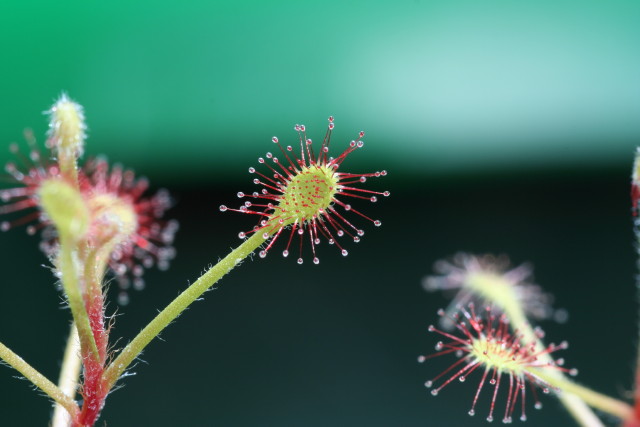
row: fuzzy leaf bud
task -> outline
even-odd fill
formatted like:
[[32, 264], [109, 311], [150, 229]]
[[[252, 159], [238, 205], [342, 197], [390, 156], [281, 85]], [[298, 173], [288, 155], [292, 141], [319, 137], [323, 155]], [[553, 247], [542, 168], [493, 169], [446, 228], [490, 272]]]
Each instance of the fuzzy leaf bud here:
[[81, 194], [76, 188], [63, 179], [56, 178], [52, 178], [43, 182], [39, 188], [38, 193], [40, 204], [55, 226], [62, 239], [68, 238], [75, 241], [79, 239], [86, 233], [89, 222], [89, 212]]
[[86, 128], [84, 114], [82, 106], [70, 100], [66, 94], [62, 94], [60, 98], [51, 108], [48, 112], [50, 114], [49, 133], [49, 139], [48, 143], [52, 149], [56, 152], [61, 171], [65, 174], [70, 174], [75, 175], [76, 171], [76, 160], [83, 154], [84, 146], [84, 141], [86, 137]]

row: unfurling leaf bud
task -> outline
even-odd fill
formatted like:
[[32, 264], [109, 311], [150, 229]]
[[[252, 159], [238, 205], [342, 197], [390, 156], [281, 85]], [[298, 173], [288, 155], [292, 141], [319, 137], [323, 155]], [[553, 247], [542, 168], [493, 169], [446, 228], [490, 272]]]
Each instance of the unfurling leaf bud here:
[[91, 218], [91, 224], [90, 237], [94, 244], [98, 246], [103, 246], [107, 245], [114, 246], [125, 243], [130, 240], [137, 230], [138, 223], [138, 219], [132, 204], [115, 195], [109, 194], [99, 194], [88, 198], [87, 202], [89, 206]]
[[54, 224], [59, 234], [62, 239], [70, 239], [74, 241], [78, 240], [86, 233], [89, 222], [89, 211], [80, 192], [73, 186], [63, 179], [56, 178], [52, 178], [43, 182], [38, 191], [41, 206]]
[[62, 94], [60, 98], [51, 108], [48, 112], [50, 114], [49, 133], [49, 139], [48, 143], [50, 147], [57, 155], [61, 171], [65, 175], [76, 176], [76, 161], [83, 153], [86, 127], [83, 110], [82, 106], [70, 100], [66, 94]]

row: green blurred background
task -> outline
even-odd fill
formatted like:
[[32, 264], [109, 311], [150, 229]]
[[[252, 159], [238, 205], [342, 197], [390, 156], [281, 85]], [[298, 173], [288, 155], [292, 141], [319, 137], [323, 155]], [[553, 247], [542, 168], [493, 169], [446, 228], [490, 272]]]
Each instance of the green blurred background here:
[[[218, 211], [219, 204], [237, 205], [236, 191], [254, 191], [247, 168], [272, 147], [271, 136], [295, 142], [294, 123], [306, 123], [311, 137], [322, 138], [328, 115], [336, 116], [335, 149], [365, 129], [365, 148], [351, 155], [344, 169], [359, 172], [388, 169], [389, 177], [368, 182], [370, 190], [390, 190], [393, 196], [361, 209], [384, 222], [381, 228], [368, 227], [362, 243], [347, 245], [350, 255], [344, 259], [328, 247], [320, 247], [321, 265], [299, 265], [274, 253], [265, 260], [248, 261], [189, 311], [147, 350], [123, 389], [111, 394], [99, 425], [120, 426], [353, 426], [458, 426], [483, 424], [485, 401], [474, 420], [466, 415], [476, 383], [453, 384], [434, 399], [421, 384], [447, 365], [441, 362], [420, 367], [415, 358], [433, 347], [435, 339], [425, 332], [445, 298], [423, 293], [419, 282], [436, 260], [459, 251], [509, 253], [515, 262], [533, 261], [537, 279], [571, 315], [567, 324], [542, 323], [551, 340], [569, 339], [566, 362], [580, 370], [579, 380], [618, 397], [629, 391], [636, 345], [635, 260], [628, 197], [628, 178], [634, 151], [640, 140], [640, 1], [436, 2], [411, 0], [391, 2], [186, 2], [178, 7], [172, 2], [21, 1], [0, 4], [0, 142], [20, 141], [23, 128], [32, 127], [42, 142], [47, 123], [42, 114], [63, 90], [85, 107], [89, 129], [88, 155], [104, 154], [171, 190], [178, 204], [170, 213], [182, 223], [176, 243], [179, 255], [168, 273], [148, 272], [146, 290], [132, 294], [129, 306], [119, 308], [113, 337], [121, 337], [120, 347], [203, 269], [238, 244], [237, 232], [252, 227], [254, 218]], [[57, 376], [68, 320], [44, 258], [21, 229], [1, 235], [3, 281], [0, 302], [0, 339], [52, 379]], [[6, 368], [0, 371], [0, 425], [46, 426], [51, 405]], [[546, 398], [544, 411], [529, 410], [529, 425], [571, 425], [570, 419], [552, 398]], [[0, 150], [3, 164], [10, 156], [7, 150]]]

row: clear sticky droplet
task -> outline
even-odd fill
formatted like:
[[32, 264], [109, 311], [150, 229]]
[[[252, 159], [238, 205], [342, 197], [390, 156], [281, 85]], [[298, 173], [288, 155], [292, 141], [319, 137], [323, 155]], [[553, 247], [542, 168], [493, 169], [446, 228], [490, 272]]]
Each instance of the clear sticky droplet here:
[[128, 293], [124, 291], [123, 291], [118, 294], [118, 304], [122, 306], [124, 306], [128, 305], [129, 301], [130, 301]]
[[143, 279], [139, 277], [135, 277], [133, 281], [133, 288], [138, 291], [140, 291], [144, 289], [145, 287], [145, 283]]

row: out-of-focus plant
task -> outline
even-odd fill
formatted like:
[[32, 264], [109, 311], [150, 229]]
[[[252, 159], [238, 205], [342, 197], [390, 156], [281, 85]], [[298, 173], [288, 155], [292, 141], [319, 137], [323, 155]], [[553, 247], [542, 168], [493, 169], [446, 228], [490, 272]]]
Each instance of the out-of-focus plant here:
[[[637, 380], [635, 406], [616, 398], [605, 395], [574, 382], [569, 376], [577, 376], [578, 370], [565, 367], [564, 358], [557, 358], [558, 351], [568, 349], [567, 341], [545, 344], [542, 328], [532, 326], [532, 322], [551, 317], [564, 317], [563, 313], [550, 308], [552, 297], [530, 281], [531, 269], [527, 264], [509, 269], [507, 257], [479, 256], [459, 253], [450, 261], [438, 261], [435, 266], [438, 275], [426, 277], [423, 282], [425, 290], [451, 292], [455, 294], [449, 309], [439, 311], [439, 326], [429, 325], [428, 330], [442, 338], [435, 345], [436, 352], [418, 356], [418, 362], [423, 363], [433, 358], [455, 356], [456, 360], [447, 369], [424, 383], [434, 397], [455, 381], [466, 382], [472, 374], [478, 379], [475, 394], [468, 413], [472, 416], [478, 412], [477, 403], [481, 394], [490, 394], [490, 403], [485, 420], [490, 422], [499, 416], [503, 423], [511, 423], [515, 417], [523, 421], [528, 419], [526, 399], [533, 399], [535, 409], [543, 408], [537, 392], [555, 394], [579, 425], [592, 427], [605, 425], [591, 408], [614, 417], [625, 427], [640, 427], [640, 407]], [[634, 172], [633, 191], [633, 207], [636, 214], [639, 191], [637, 176]], [[498, 404], [502, 397], [505, 401], [504, 405]]]

